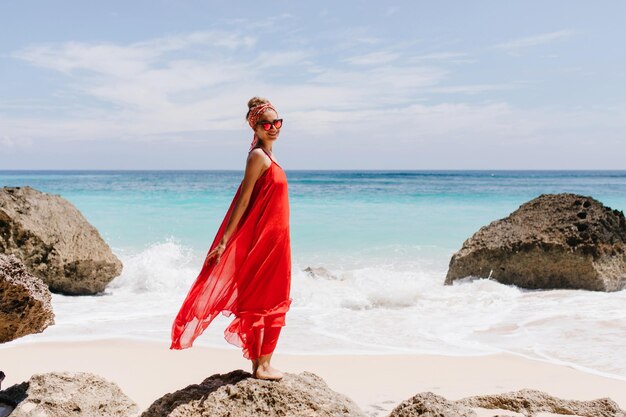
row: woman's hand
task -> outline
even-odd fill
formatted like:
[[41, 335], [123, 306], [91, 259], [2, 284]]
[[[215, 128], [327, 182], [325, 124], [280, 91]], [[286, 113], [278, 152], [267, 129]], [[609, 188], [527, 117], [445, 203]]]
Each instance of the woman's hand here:
[[212, 250], [208, 253], [206, 258], [205, 261], [205, 266], [208, 265], [211, 259], [215, 258], [215, 263], [218, 264], [221, 256], [224, 251], [226, 246], [226, 242], [219, 242], [219, 244]]

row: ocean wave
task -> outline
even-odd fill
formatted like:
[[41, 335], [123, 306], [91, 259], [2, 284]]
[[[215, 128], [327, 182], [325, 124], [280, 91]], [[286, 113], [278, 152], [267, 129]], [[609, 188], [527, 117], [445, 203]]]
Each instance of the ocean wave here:
[[183, 246], [178, 239], [171, 237], [164, 241], [155, 243], [135, 253], [124, 253], [119, 256], [124, 266], [122, 274], [116, 278], [107, 286], [107, 290], [125, 290], [140, 293], [148, 292], [169, 293], [182, 291], [191, 284], [191, 280], [196, 277], [200, 269], [197, 264], [198, 256], [191, 248]]

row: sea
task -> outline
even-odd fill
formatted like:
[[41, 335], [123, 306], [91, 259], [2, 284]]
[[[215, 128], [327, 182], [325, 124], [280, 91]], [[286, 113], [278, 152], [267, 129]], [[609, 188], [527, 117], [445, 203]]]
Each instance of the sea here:
[[[626, 171], [320, 171], [286, 170], [289, 185], [292, 255], [292, 305], [275, 352], [306, 355], [401, 354], [433, 354], [459, 356], [480, 356], [503, 352], [562, 365], [626, 381], [626, 290], [611, 293], [580, 290], [529, 290], [487, 279], [466, 278], [444, 286], [449, 261], [465, 240], [483, 226], [508, 215], [524, 203], [544, 193], [568, 192], [591, 196], [617, 211], [626, 209]], [[242, 177], [243, 171], [7, 171], [0, 171], [0, 186], [29, 186], [48, 193], [57, 194], [74, 204], [98, 231], [124, 265], [122, 274], [111, 281], [104, 293], [93, 296], [52, 295], [56, 323], [41, 333], [26, 336], [4, 345], [49, 341], [70, 341], [127, 338], [155, 341], [169, 349], [172, 322], [199, 270]], [[193, 345], [239, 350], [224, 340], [223, 331], [234, 317], [218, 316]], [[306, 268], [325, 268], [326, 274], [311, 275]]]

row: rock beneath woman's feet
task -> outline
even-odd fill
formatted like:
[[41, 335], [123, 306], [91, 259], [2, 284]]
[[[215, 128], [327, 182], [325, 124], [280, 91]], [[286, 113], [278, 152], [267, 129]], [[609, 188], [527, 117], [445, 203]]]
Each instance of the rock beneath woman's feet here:
[[521, 413], [525, 415], [531, 416], [541, 412], [548, 413], [553, 413], [561, 415], [574, 415], [600, 417], [626, 417], [626, 412], [619, 407], [618, 404], [609, 398], [603, 398], [589, 401], [569, 400], [565, 400], [547, 394], [541, 391], [529, 389], [522, 389], [522, 390], [500, 394], [468, 397], [455, 401], [456, 404], [462, 405], [468, 407], [478, 407], [492, 409], [503, 409]]
[[297, 374], [285, 373], [281, 381], [267, 381], [252, 378], [250, 373], [239, 370], [224, 374], [217, 374], [205, 379], [201, 384], [191, 385], [173, 393], [168, 394], [156, 400], [140, 417], [191, 417], [200, 416], [223, 417], [247, 417], [252, 416], [275, 417], [281, 416], [298, 417], [364, 417], [365, 415], [352, 400], [341, 394], [332, 391], [321, 378], [310, 372], [304, 372]]
[[107, 284], [122, 272], [122, 264], [113, 253], [97, 231], [72, 204], [58, 195], [44, 193], [28, 187], [3, 187], [0, 191], [0, 253], [13, 254], [20, 258], [30, 272], [44, 281], [52, 292], [73, 295], [95, 294], [104, 290]]
[[29, 334], [42, 332], [47, 327], [54, 324], [54, 315], [51, 304], [51, 295], [46, 284], [40, 279], [27, 272], [24, 266], [17, 257], [0, 254], [0, 344]]
[[389, 417], [438, 417], [442, 416], [449, 417], [476, 417], [476, 413], [468, 407], [463, 406], [431, 392], [425, 392], [417, 394], [409, 399], [402, 402], [397, 407], [393, 409]]
[[450, 286], [454, 280], [466, 277], [492, 278], [504, 284], [512, 284], [529, 289], [583, 289], [601, 291], [616, 291], [626, 288], [626, 221], [623, 212], [607, 207], [593, 198], [572, 194], [544, 194], [522, 205], [509, 216], [483, 227], [465, 241], [462, 247], [451, 259], [445, 283]]
[[9, 416], [14, 417], [52, 416], [57, 417], [130, 417], [136, 415], [138, 411], [137, 405], [125, 395], [117, 385], [93, 374], [87, 373], [54, 372], [42, 374], [35, 374], [26, 382], [12, 386], [0, 392], [0, 403], [13, 404], [16, 408]]

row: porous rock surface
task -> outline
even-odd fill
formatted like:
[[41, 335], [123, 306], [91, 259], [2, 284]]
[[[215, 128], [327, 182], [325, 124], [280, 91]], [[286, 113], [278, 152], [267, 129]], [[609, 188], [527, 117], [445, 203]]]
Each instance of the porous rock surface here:
[[448, 286], [455, 280], [467, 277], [490, 278], [502, 283], [532, 289], [583, 289], [599, 291], [616, 291], [626, 288], [626, 220], [622, 211], [614, 210], [591, 197], [567, 193], [559, 194], [544, 194], [522, 205], [507, 217], [493, 222], [481, 228], [465, 242], [460, 250], [452, 256], [445, 282]]
[[389, 417], [477, 417], [476, 413], [468, 407], [463, 406], [431, 392], [422, 392], [400, 403], [397, 407], [393, 409]]
[[404, 401], [393, 410], [388, 417], [476, 417], [477, 413], [473, 410], [486, 409], [497, 411], [497, 416], [502, 417], [523, 415], [529, 417], [533, 417], [541, 413], [552, 413], [556, 415], [584, 416], [589, 417], [626, 417], [625, 413], [611, 398], [603, 398], [589, 401], [567, 400], [555, 397], [541, 391], [528, 389], [498, 394], [473, 396], [452, 401], [431, 392], [420, 393]]
[[587, 401], [561, 399], [550, 395], [541, 391], [529, 389], [522, 390], [492, 395], [472, 396], [455, 401], [455, 404], [467, 407], [478, 407], [492, 409], [503, 409], [521, 413], [527, 416], [531, 417], [539, 413], [552, 413], [566, 415], [576, 415], [594, 417], [626, 417], [626, 412], [619, 407], [611, 398], [603, 398]]
[[271, 417], [286, 416], [293, 417], [365, 417], [365, 415], [352, 400], [341, 394], [332, 391], [321, 378], [314, 374], [306, 371], [299, 374], [284, 373], [284, 377], [279, 381], [253, 379], [249, 373], [239, 369], [226, 374], [216, 374], [209, 377], [199, 384], [194, 384], [173, 393], [167, 394], [153, 403], [147, 410], [142, 413], [140, 417], [242, 417], [258, 416]]
[[138, 407], [131, 399], [126, 396], [116, 384], [90, 373], [51, 372], [42, 374], [35, 374], [26, 382], [14, 385], [0, 392], [0, 403], [12, 404], [15, 408], [9, 416], [16, 417], [132, 417], [138, 413]]
[[40, 279], [27, 272], [23, 264], [15, 256], [0, 254], [0, 344], [29, 334], [42, 332], [47, 327], [54, 324], [54, 315], [51, 304], [51, 295], [46, 284]]
[[80, 295], [95, 294], [103, 291], [107, 284], [122, 272], [122, 264], [113, 253], [97, 231], [84, 217], [76, 207], [60, 196], [41, 192], [27, 186], [25, 187], [3, 187], [0, 191], [0, 253], [13, 254], [22, 260], [29, 272], [43, 280], [52, 292], [70, 295]]

